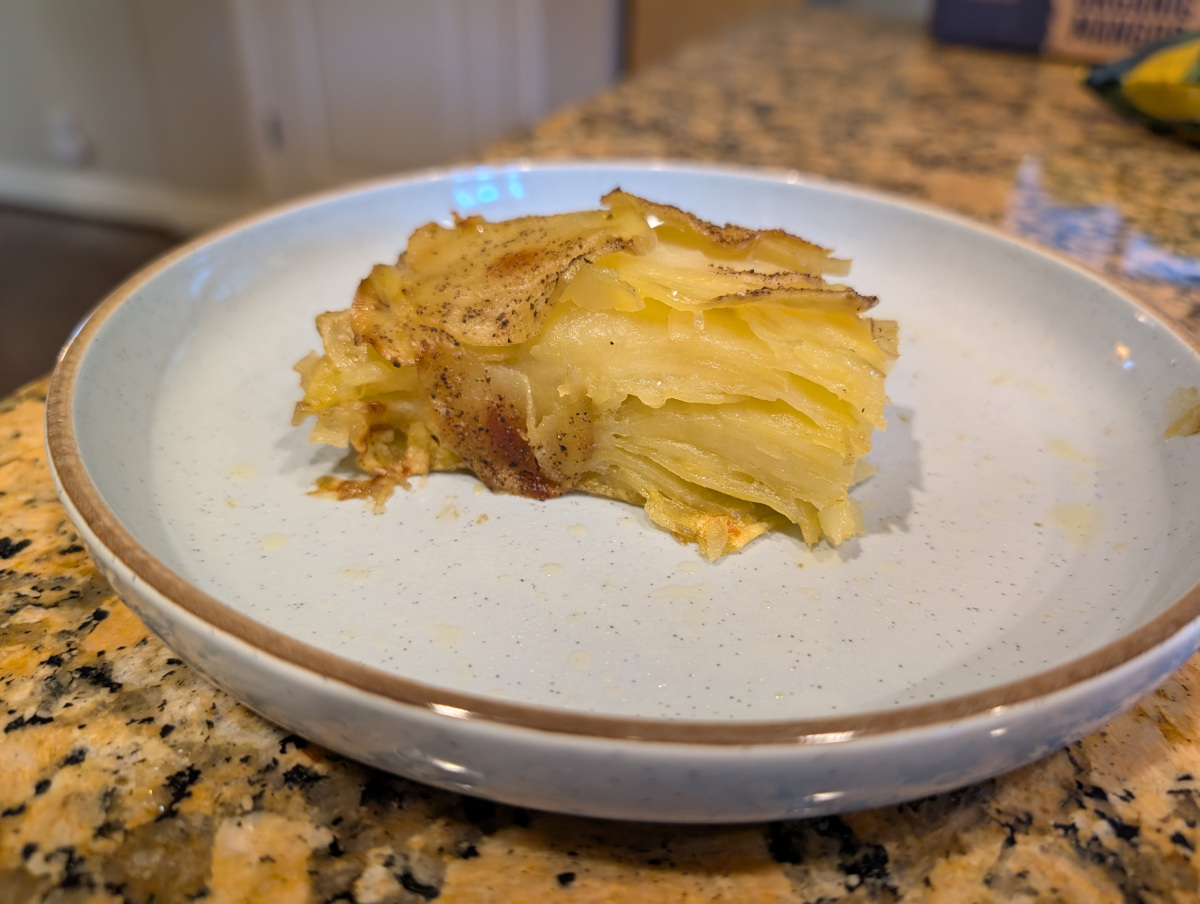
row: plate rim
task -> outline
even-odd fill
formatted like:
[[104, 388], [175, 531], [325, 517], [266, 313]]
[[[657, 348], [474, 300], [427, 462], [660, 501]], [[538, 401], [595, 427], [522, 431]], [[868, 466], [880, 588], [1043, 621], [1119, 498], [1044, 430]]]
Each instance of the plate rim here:
[[75, 438], [74, 387], [88, 349], [110, 316], [144, 284], [199, 249], [264, 222], [354, 195], [490, 172], [525, 171], [633, 170], [733, 177], [817, 188], [921, 213], [991, 237], [1057, 263], [1109, 291], [1176, 338], [1200, 359], [1200, 339], [1165, 319], [1146, 302], [1092, 270], [1056, 252], [992, 226], [918, 200], [787, 169], [655, 159], [516, 160], [438, 167], [350, 184], [269, 207], [202, 234], [152, 262], [117, 287], [80, 322], [61, 351], [49, 384], [46, 402], [46, 447], [48, 462], [67, 507], [77, 513], [108, 554], [161, 597], [217, 629], [283, 662], [399, 704], [437, 713], [548, 733], [613, 740], [720, 746], [817, 744], [943, 726], [1048, 696], [1110, 672], [1165, 643], [1200, 616], [1200, 581], [1147, 623], [1090, 653], [1024, 678], [943, 700], [844, 715], [775, 720], [693, 720], [601, 714], [506, 700], [439, 687], [355, 661], [272, 629], [189, 583], [146, 549], [122, 524], [91, 480]]

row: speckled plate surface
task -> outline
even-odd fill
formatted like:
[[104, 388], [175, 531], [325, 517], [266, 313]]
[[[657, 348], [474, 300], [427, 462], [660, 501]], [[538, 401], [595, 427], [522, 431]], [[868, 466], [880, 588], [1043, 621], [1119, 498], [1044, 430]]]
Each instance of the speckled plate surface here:
[[[116, 589], [181, 654], [261, 712], [340, 751], [427, 781], [523, 804], [604, 816], [695, 821], [770, 818], [872, 805], [940, 790], [1015, 766], [1099, 724], [1162, 680], [1200, 641], [1200, 436], [1163, 440], [1171, 392], [1200, 385], [1198, 352], [1142, 307], [1081, 269], [961, 220], [878, 196], [783, 174], [645, 164], [568, 164], [438, 172], [321, 197], [201, 239], [140, 274], [103, 304], [67, 350], [52, 385], [48, 411], [49, 456], [65, 503]], [[385, 514], [306, 495], [314, 480], [342, 458], [289, 425], [299, 386], [290, 366], [318, 344], [313, 316], [345, 305], [372, 262], [393, 260], [413, 227], [459, 210], [499, 218], [590, 207], [615, 186], [725, 222], [789, 229], [855, 260], [849, 284], [882, 300], [876, 314], [901, 322], [901, 357], [889, 381], [888, 427], [870, 456], [880, 472], [855, 491], [865, 510], [867, 535], [835, 551], [774, 534], [712, 564], [653, 526], [638, 508], [576, 496], [545, 502], [492, 495], [466, 475], [435, 475], [392, 497]]]

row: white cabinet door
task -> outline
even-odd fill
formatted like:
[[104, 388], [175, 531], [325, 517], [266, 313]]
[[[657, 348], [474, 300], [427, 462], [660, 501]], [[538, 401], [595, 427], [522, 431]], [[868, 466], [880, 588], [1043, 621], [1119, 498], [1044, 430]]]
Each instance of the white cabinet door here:
[[[596, 90], [616, 78], [619, 34], [617, 0], [572, 0], [576, 10], [565, 24], [560, 8], [549, 16], [550, 0], [235, 0], [234, 6], [257, 161], [265, 189], [276, 198], [359, 178], [453, 160], [540, 118], [557, 99], [546, 59], [549, 40], [573, 40], [580, 51], [571, 73], [592, 72], [592, 83], [579, 90]], [[549, 34], [550, 25], [562, 34]]]

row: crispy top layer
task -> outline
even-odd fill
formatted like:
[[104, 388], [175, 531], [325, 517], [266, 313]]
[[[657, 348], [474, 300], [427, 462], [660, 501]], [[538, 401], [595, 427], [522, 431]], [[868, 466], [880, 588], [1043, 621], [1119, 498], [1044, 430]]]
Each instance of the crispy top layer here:
[[399, 276], [395, 287], [375, 286], [402, 292], [412, 306], [403, 316], [391, 310], [386, 291], [363, 294], [355, 302], [355, 331], [390, 359], [410, 364], [403, 339], [419, 345], [426, 329], [437, 329], [459, 343], [477, 346], [497, 346], [522, 343], [538, 332], [559, 280], [569, 280], [583, 263], [620, 250], [644, 250], [656, 242], [652, 231], [638, 211], [628, 208], [618, 211], [589, 211], [545, 217], [526, 217], [494, 223], [477, 216], [458, 218], [451, 229], [432, 222], [416, 230], [396, 267]]

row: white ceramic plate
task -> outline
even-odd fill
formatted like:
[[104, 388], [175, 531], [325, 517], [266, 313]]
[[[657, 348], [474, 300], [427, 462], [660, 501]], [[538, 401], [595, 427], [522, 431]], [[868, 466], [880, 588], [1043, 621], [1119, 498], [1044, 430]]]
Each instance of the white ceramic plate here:
[[[1200, 385], [1198, 352], [1134, 301], [1079, 268], [967, 222], [868, 193], [778, 174], [668, 165], [598, 163], [441, 171], [324, 196], [204, 237], [138, 275], [103, 304], [65, 352], [48, 399], [49, 452], [61, 496], [98, 562], [127, 602], [185, 658], [267, 717], [355, 758], [438, 785], [536, 807], [621, 818], [728, 821], [804, 815], [874, 805], [939, 791], [1016, 766], [1094, 728], [1164, 679], [1200, 642], [1200, 436], [1164, 441], [1166, 399], [1177, 388]], [[463, 211], [500, 218], [592, 207], [615, 186], [724, 222], [789, 229], [855, 259], [850, 284], [883, 300], [876, 314], [901, 322], [902, 354], [890, 381], [889, 427], [871, 455], [880, 472], [857, 490], [868, 534], [834, 552], [774, 534], [710, 565], [627, 505], [580, 496], [544, 502], [488, 494], [468, 475], [437, 475], [392, 498], [384, 515], [306, 494], [342, 456], [289, 425], [299, 386], [290, 366], [318, 344], [313, 316], [345, 305], [373, 262], [393, 260], [413, 227]]]

